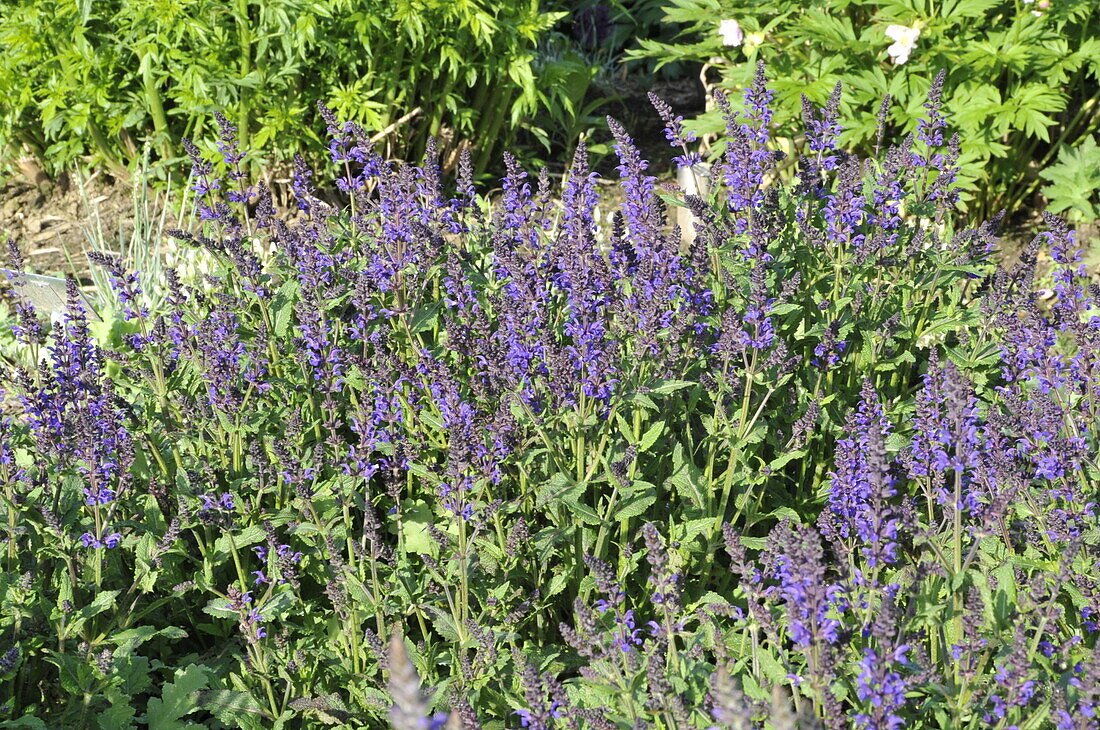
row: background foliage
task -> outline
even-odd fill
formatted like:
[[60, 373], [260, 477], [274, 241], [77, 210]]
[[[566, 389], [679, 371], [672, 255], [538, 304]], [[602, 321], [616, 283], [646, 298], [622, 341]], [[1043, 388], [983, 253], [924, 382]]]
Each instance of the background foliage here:
[[500, 2], [433, 0], [279, 0], [275, 2], [124, 0], [69, 2], [58, 0], [5, 0], [0, 6], [0, 93], [6, 101], [0, 114], [0, 147], [6, 162], [28, 153], [52, 173], [66, 169], [86, 154], [117, 169], [132, 161], [147, 140], [163, 159], [177, 159], [182, 136], [202, 137], [213, 110], [223, 111], [233, 118], [245, 143], [260, 145], [271, 158], [287, 162], [295, 152], [320, 150], [323, 141], [315, 133], [315, 102], [324, 101], [342, 116], [376, 132], [418, 109], [419, 113], [385, 140], [393, 154], [422, 153], [427, 135], [444, 136], [453, 143], [475, 140], [480, 167], [507, 142], [509, 131], [542, 105], [557, 109], [559, 86], [536, 79], [535, 50], [538, 40], [562, 15], [540, 11], [538, 0], [507, 0]]
[[[636, 56], [667, 62], [688, 60], [712, 64], [719, 85], [729, 90], [747, 85], [757, 59], [767, 60], [781, 105], [775, 118], [784, 136], [793, 136], [799, 127], [799, 94], [821, 104], [839, 80], [847, 90], [844, 113], [853, 121], [844, 132], [845, 143], [867, 154], [877, 143], [874, 109], [886, 93], [895, 100], [887, 138], [894, 140], [914, 131], [922, 101], [936, 72], [946, 70], [945, 98], [961, 141], [960, 183], [973, 215], [986, 216], [1002, 208], [1015, 210], [1043, 185], [1038, 172], [1058, 159], [1060, 180], [1070, 175], [1076, 185], [1056, 183], [1043, 189], [1057, 209], [1088, 221], [1100, 191], [1092, 173], [1095, 163], [1089, 144], [1100, 117], [1100, 23], [1093, 0], [1060, 0], [1038, 3], [1015, 0], [773, 0], [761, 3], [738, 0], [670, 0], [665, 4], [666, 20], [685, 29], [677, 43], [641, 38]], [[919, 27], [919, 35], [906, 62], [896, 65], [886, 51], [893, 41], [884, 34], [890, 25]], [[725, 46], [718, 32], [719, 19], [735, 19], [742, 28], [746, 40], [739, 46]], [[700, 121], [700, 130], [713, 131], [721, 127], [715, 112]]]

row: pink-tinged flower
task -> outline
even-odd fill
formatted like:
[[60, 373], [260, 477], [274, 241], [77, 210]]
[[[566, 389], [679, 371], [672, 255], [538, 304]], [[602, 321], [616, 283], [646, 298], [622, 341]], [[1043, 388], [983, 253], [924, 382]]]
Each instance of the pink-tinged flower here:
[[738, 22], [734, 19], [725, 19], [720, 22], [719, 27], [719, 34], [721, 35], [724, 45], [731, 46], [740, 46], [744, 39], [744, 34]]
[[921, 25], [919, 21], [911, 27], [896, 25], [891, 25], [886, 28], [885, 35], [895, 42], [887, 48], [887, 52], [896, 65], [900, 65], [906, 63], [919, 37]]

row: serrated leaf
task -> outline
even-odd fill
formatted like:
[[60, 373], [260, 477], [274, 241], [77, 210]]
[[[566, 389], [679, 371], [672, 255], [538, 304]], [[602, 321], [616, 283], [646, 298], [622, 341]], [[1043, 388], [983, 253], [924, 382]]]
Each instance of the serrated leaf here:
[[274, 305], [275, 313], [273, 327], [275, 336], [281, 338], [286, 335], [294, 310], [294, 303], [299, 287], [298, 281], [294, 279], [289, 279], [280, 288], [274, 299]]
[[643, 453], [649, 449], [659, 438], [665, 427], [665, 421], [659, 421], [651, 426], [644, 434], [642, 434], [637, 445], [637, 449], [639, 453]]
[[67, 627], [67, 635], [71, 635], [80, 631], [88, 620], [110, 609], [115, 608], [115, 600], [121, 591], [115, 590], [113, 591], [102, 591], [96, 595], [91, 604], [80, 608], [74, 615]]
[[555, 573], [551, 579], [548, 587], [543, 593], [543, 598], [549, 598], [560, 593], [565, 590], [569, 583], [569, 576], [564, 573]]
[[335, 693], [312, 698], [298, 698], [291, 701], [290, 707], [297, 711], [315, 713], [318, 719], [327, 724], [334, 725], [344, 723], [350, 720], [353, 716], [348, 711], [342, 700]]
[[264, 541], [266, 537], [262, 525], [254, 524], [246, 527], [235, 534], [228, 532], [217, 539], [214, 544], [215, 552], [229, 556], [234, 546], [238, 550], [242, 550], [254, 544]]
[[675, 380], [666, 380], [660, 382], [653, 387], [649, 388], [649, 392], [663, 395], [671, 393], [681, 389], [695, 385], [695, 383], [689, 381]]
[[190, 723], [181, 723], [180, 719], [191, 712], [200, 709], [197, 700], [197, 692], [208, 684], [207, 669], [203, 665], [192, 664], [187, 667], [176, 671], [172, 682], [164, 685], [161, 698], [152, 698], [148, 701], [146, 720], [150, 730], [201, 730], [200, 726]]
[[683, 530], [679, 539], [685, 543], [689, 542], [698, 536], [708, 532], [713, 529], [718, 518], [716, 517], [706, 517], [689, 520], [678, 526]]
[[402, 503], [399, 515], [392, 515], [395, 521], [400, 517], [400, 526], [402, 537], [402, 548], [406, 553], [436, 555], [437, 546], [428, 529], [428, 525], [433, 522], [433, 516], [430, 508], [424, 500], [416, 500], [406, 499]]
[[787, 676], [788, 672], [784, 667], [773, 655], [770, 650], [764, 650], [762, 649], [757, 652], [757, 657], [761, 669], [763, 673], [773, 684], [782, 685], [788, 682]]
[[704, 483], [702, 471], [689, 461], [685, 461], [683, 454], [683, 448], [682, 444], [677, 444], [674, 451], [674, 463], [679, 465], [676, 471], [667, 479], [667, 484], [672, 486], [676, 492], [683, 499], [696, 507], [701, 508], [707, 504], [707, 487]]
[[753, 699], [765, 702], [770, 702], [772, 698], [769, 693], [765, 691], [750, 673], [745, 673], [739, 676], [742, 683], [743, 690], [746, 696]]
[[145, 642], [158, 635], [173, 639], [185, 638], [187, 635], [186, 631], [178, 627], [173, 626], [157, 629], [151, 626], [140, 626], [111, 635], [108, 640], [115, 642], [119, 651], [128, 652], [132, 651]]
[[[642, 515], [652, 505], [656, 502], [656, 486], [650, 485], [642, 491], [633, 493], [623, 499], [614, 511], [614, 520], [621, 522]], [[635, 481], [635, 488], [639, 483]]]
[[436, 302], [428, 306], [417, 308], [414, 314], [412, 321], [409, 326], [412, 334], [416, 334], [433, 328], [437, 321], [442, 305], [442, 302]]
[[104, 693], [109, 705], [107, 709], [100, 712], [96, 720], [101, 730], [128, 730], [134, 726], [135, 709], [131, 706], [129, 697], [113, 688]]
[[788, 450], [769, 463], [769, 468], [773, 471], [777, 471], [783, 468], [786, 464], [795, 459], [800, 459], [807, 453], [805, 449]]
[[270, 719], [271, 715], [267, 712], [251, 694], [235, 691], [220, 689], [222, 690], [205, 690], [197, 693], [197, 703], [198, 707], [211, 713], [228, 726], [239, 724], [239, 715], [244, 714], [251, 714]]

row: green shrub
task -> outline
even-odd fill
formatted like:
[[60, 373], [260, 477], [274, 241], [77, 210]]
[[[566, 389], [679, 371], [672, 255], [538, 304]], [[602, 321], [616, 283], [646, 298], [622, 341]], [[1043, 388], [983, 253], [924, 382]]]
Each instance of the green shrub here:
[[249, 144], [262, 145], [275, 159], [286, 159], [306, 145], [319, 153], [323, 140], [304, 130], [317, 128], [314, 108], [319, 100], [372, 131], [383, 130], [415, 109], [420, 111], [387, 138], [391, 154], [420, 154], [428, 134], [475, 141], [480, 164], [490, 159], [501, 133], [535, 111], [539, 103], [554, 104], [554, 93], [540, 92], [534, 65], [536, 40], [562, 16], [541, 11], [537, 0], [470, 1], [430, 0], [275, 0], [271, 2], [195, 0], [107, 0], [95, 3], [52, 0], [1, 0], [0, 11], [0, 95], [6, 102], [0, 112], [0, 148], [7, 159], [31, 153], [53, 172], [88, 154], [116, 168], [133, 159], [136, 148], [149, 141], [164, 159], [176, 156], [181, 136], [205, 136], [212, 110], [226, 110]]
[[[1094, 0], [945, 0], [767, 0], [667, 0], [666, 21], [684, 24], [680, 42], [672, 44], [643, 40], [635, 56], [656, 58], [662, 63], [689, 60], [711, 63], [720, 72], [722, 88], [747, 86], [758, 58], [767, 61], [780, 102], [776, 120], [782, 134], [793, 137], [798, 126], [798, 95], [805, 93], [813, 102], [822, 103], [839, 80], [845, 86], [849, 126], [842, 141], [864, 154], [876, 147], [875, 103], [887, 93], [896, 103], [888, 131], [897, 139], [915, 130], [922, 102], [937, 71], [946, 70], [945, 96], [960, 137], [962, 198], [981, 216], [1003, 208], [1014, 210], [1042, 185], [1037, 172], [1061, 155], [1071, 166], [1088, 155], [1071, 155], [1095, 129], [1100, 113], [1100, 29]], [[1061, 202], [1064, 196], [1097, 198], [1095, 175], [1088, 190], [1046, 189], [1055, 210], [1082, 210], [1082, 205]], [[720, 21], [737, 20], [744, 39], [738, 46], [724, 45]], [[713, 112], [699, 126], [717, 131], [721, 122]], [[1078, 164], [1069, 174], [1078, 177], [1085, 173]]]

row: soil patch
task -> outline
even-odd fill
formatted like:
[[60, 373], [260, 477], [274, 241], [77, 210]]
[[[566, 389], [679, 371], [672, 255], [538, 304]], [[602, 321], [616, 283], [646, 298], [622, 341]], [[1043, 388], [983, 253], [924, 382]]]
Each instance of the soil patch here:
[[134, 202], [131, 187], [126, 183], [98, 174], [94, 174], [80, 185], [68, 175], [56, 181], [43, 181], [33, 184], [23, 179], [14, 178], [0, 184], [0, 238], [14, 240], [20, 247], [29, 266], [37, 272], [59, 275], [70, 274], [87, 284], [89, 268], [84, 252], [92, 248], [95, 240], [110, 249], [111, 243], [129, 239], [134, 223]]

